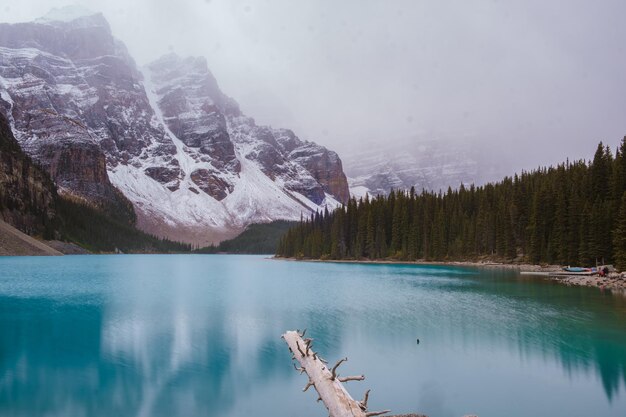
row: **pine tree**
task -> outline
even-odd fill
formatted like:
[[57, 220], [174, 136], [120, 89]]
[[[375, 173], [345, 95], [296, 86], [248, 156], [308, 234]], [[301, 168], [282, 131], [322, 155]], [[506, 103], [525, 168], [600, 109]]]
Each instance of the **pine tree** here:
[[614, 256], [616, 267], [621, 271], [626, 271], [626, 192], [624, 192], [622, 196], [615, 229], [613, 231], [613, 242]]
[[606, 150], [601, 141], [596, 150], [593, 161], [591, 165], [591, 187], [592, 199], [598, 197], [602, 199], [606, 198], [609, 191], [609, 183], [611, 167], [610, 160], [610, 152]]
[[578, 258], [581, 265], [589, 265], [592, 261], [592, 254], [593, 248], [591, 248], [592, 229], [591, 226], [591, 211], [588, 203], [585, 203], [580, 219], [580, 225], [579, 248]]

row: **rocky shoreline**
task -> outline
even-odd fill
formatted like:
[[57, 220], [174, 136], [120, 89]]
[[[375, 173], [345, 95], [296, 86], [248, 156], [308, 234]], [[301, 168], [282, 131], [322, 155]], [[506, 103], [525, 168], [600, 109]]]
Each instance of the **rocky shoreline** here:
[[471, 266], [483, 267], [517, 269], [523, 274], [528, 275], [542, 276], [546, 279], [570, 286], [577, 286], [596, 287], [602, 290], [609, 290], [626, 294], [626, 273], [611, 272], [608, 276], [602, 277], [596, 274], [592, 275], [568, 274], [564, 273], [562, 266], [556, 265], [509, 264], [489, 263], [461, 263]]
[[597, 287], [602, 290], [609, 290], [622, 293], [626, 296], [626, 275], [614, 273], [606, 277], [592, 276], [552, 276], [551, 279], [566, 285], [575, 286], [580, 286]]
[[516, 270], [525, 275], [531, 275], [539, 277], [562, 284], [572, 286], [578, 286], [595, 287], [601, 290], [608, 290], [626, 295], [626, 273], [611, 273], [606, 277], [601, 277], [597, 275], [552, 275], [563, 272], [562, 266], [556, 265], [539, 265], [519, 263], [508, 263], [484, 261], [480, 262], [464, 261], [451, 261], [447, 262], [435, 261], [407, 261], [385, 260], [336, 260], [300, 259], [288, 258], [274, 257], [271, 259], [312, 262], [339, 263], [370, 264], [428, 265], [459, 266]]

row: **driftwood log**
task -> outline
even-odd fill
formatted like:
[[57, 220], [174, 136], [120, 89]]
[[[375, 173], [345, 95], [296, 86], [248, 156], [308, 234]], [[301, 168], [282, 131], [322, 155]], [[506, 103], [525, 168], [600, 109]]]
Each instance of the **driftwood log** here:
[[306, 373], [309, 379], [303, 391], [307, 391], [311, 386], [318, 392], [318, 401], [322, 401], [328, 410], [330, 417], [372, 417], [387, 414], [391, 410], [377, 411], [368, 411], [369, 390], [366, 391], [363, 400], [359, 401], [353, 399], [342, 384], [348, 381], [361, 381], [365, 379], [364, 375], [341, 377], [338, 372], [339, 366], [348, 359], [341, 359], [330, 369], [322, 358], [312, 348], [312, 339], [304, 338], [306, 330], [301, 334], [297, 331], [288, 331], [282, 335], [293, 355], [292, 359], [297, 361], [301, 367], [293, 366], [301, 373]]

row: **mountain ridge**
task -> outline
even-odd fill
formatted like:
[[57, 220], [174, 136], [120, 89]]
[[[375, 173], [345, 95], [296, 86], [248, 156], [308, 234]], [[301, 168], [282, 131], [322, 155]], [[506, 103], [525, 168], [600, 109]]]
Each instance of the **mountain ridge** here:
[[368, 194], [372, 197], [379, 195], [388, 195], [391, 190], [409, 190], [413, 186], [418, 192], [425, 191], [444, 192], [450, 187], [455, 190], [462, 184], [467, 187], [473, 184], [479, 185], [496, 180], [507, 172], [499, 162], [489, 158], [488, 152], [484, 147], [470, 145], [460, 140], [445, 139], [431, 140], [415, 137], [392, 141], [383, 147], [379, 144], [373, 143], [362, 147], [353, 153], [347, 154], [344, 160], [345, 169], [348, 176], [351, 193], [356, 199]]
[[103, 207], [124, 207], [127, 201], [131, 202], [142, 230], [165, 237], [197, 244], [209, 244], [233, 236], [249, 224], [282, 219], [295, 220], [313, 211], [336, 207], [350, 197], [341, 159], [336, 153], [312, 142], [302, 141], [290, 130], [257, 125], [253, 119], [242, 114], [237, 103], [221, 91], [204, 58], [167, 55], [143, 68], [138, 67], [122, 42], [114, 37], [104, 16], [98, 13], [65, 19], [46, 19], [16, 24], [0, 24], [0, 112], [6, 115], [21, 147], [49, 173], [60, 191]]

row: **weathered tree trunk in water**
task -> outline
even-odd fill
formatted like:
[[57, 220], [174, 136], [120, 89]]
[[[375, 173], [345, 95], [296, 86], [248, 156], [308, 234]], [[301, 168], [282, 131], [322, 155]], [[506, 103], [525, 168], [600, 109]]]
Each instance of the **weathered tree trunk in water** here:
[[329, 411], [330, 417], [371, 417], [386, 414], [389, 410], [378, 412], [367, 412], [367, 404], [369, 389], [366, 393], [363, 401], [355, 401], [343, 386], [342, 382], [354, 380], [363, 380], [365, 376], [339, 377], [337, 369], [341, 363], [347, 360], [347, 358], [341, 360], [330, 370], [325, 363], [311, 347], [312, 339], [304, 339], [304, 331], [301, 335], [296, 331], [288, 331], [282, 336], [293, 355], [293, 359], [297, 360], [302, 368], [295, 369], [308, 375], [309, 381], [305, 387], [304, 391], [311, 387], [315, 388], [319, 396], [318, 401], [321, 400]]

